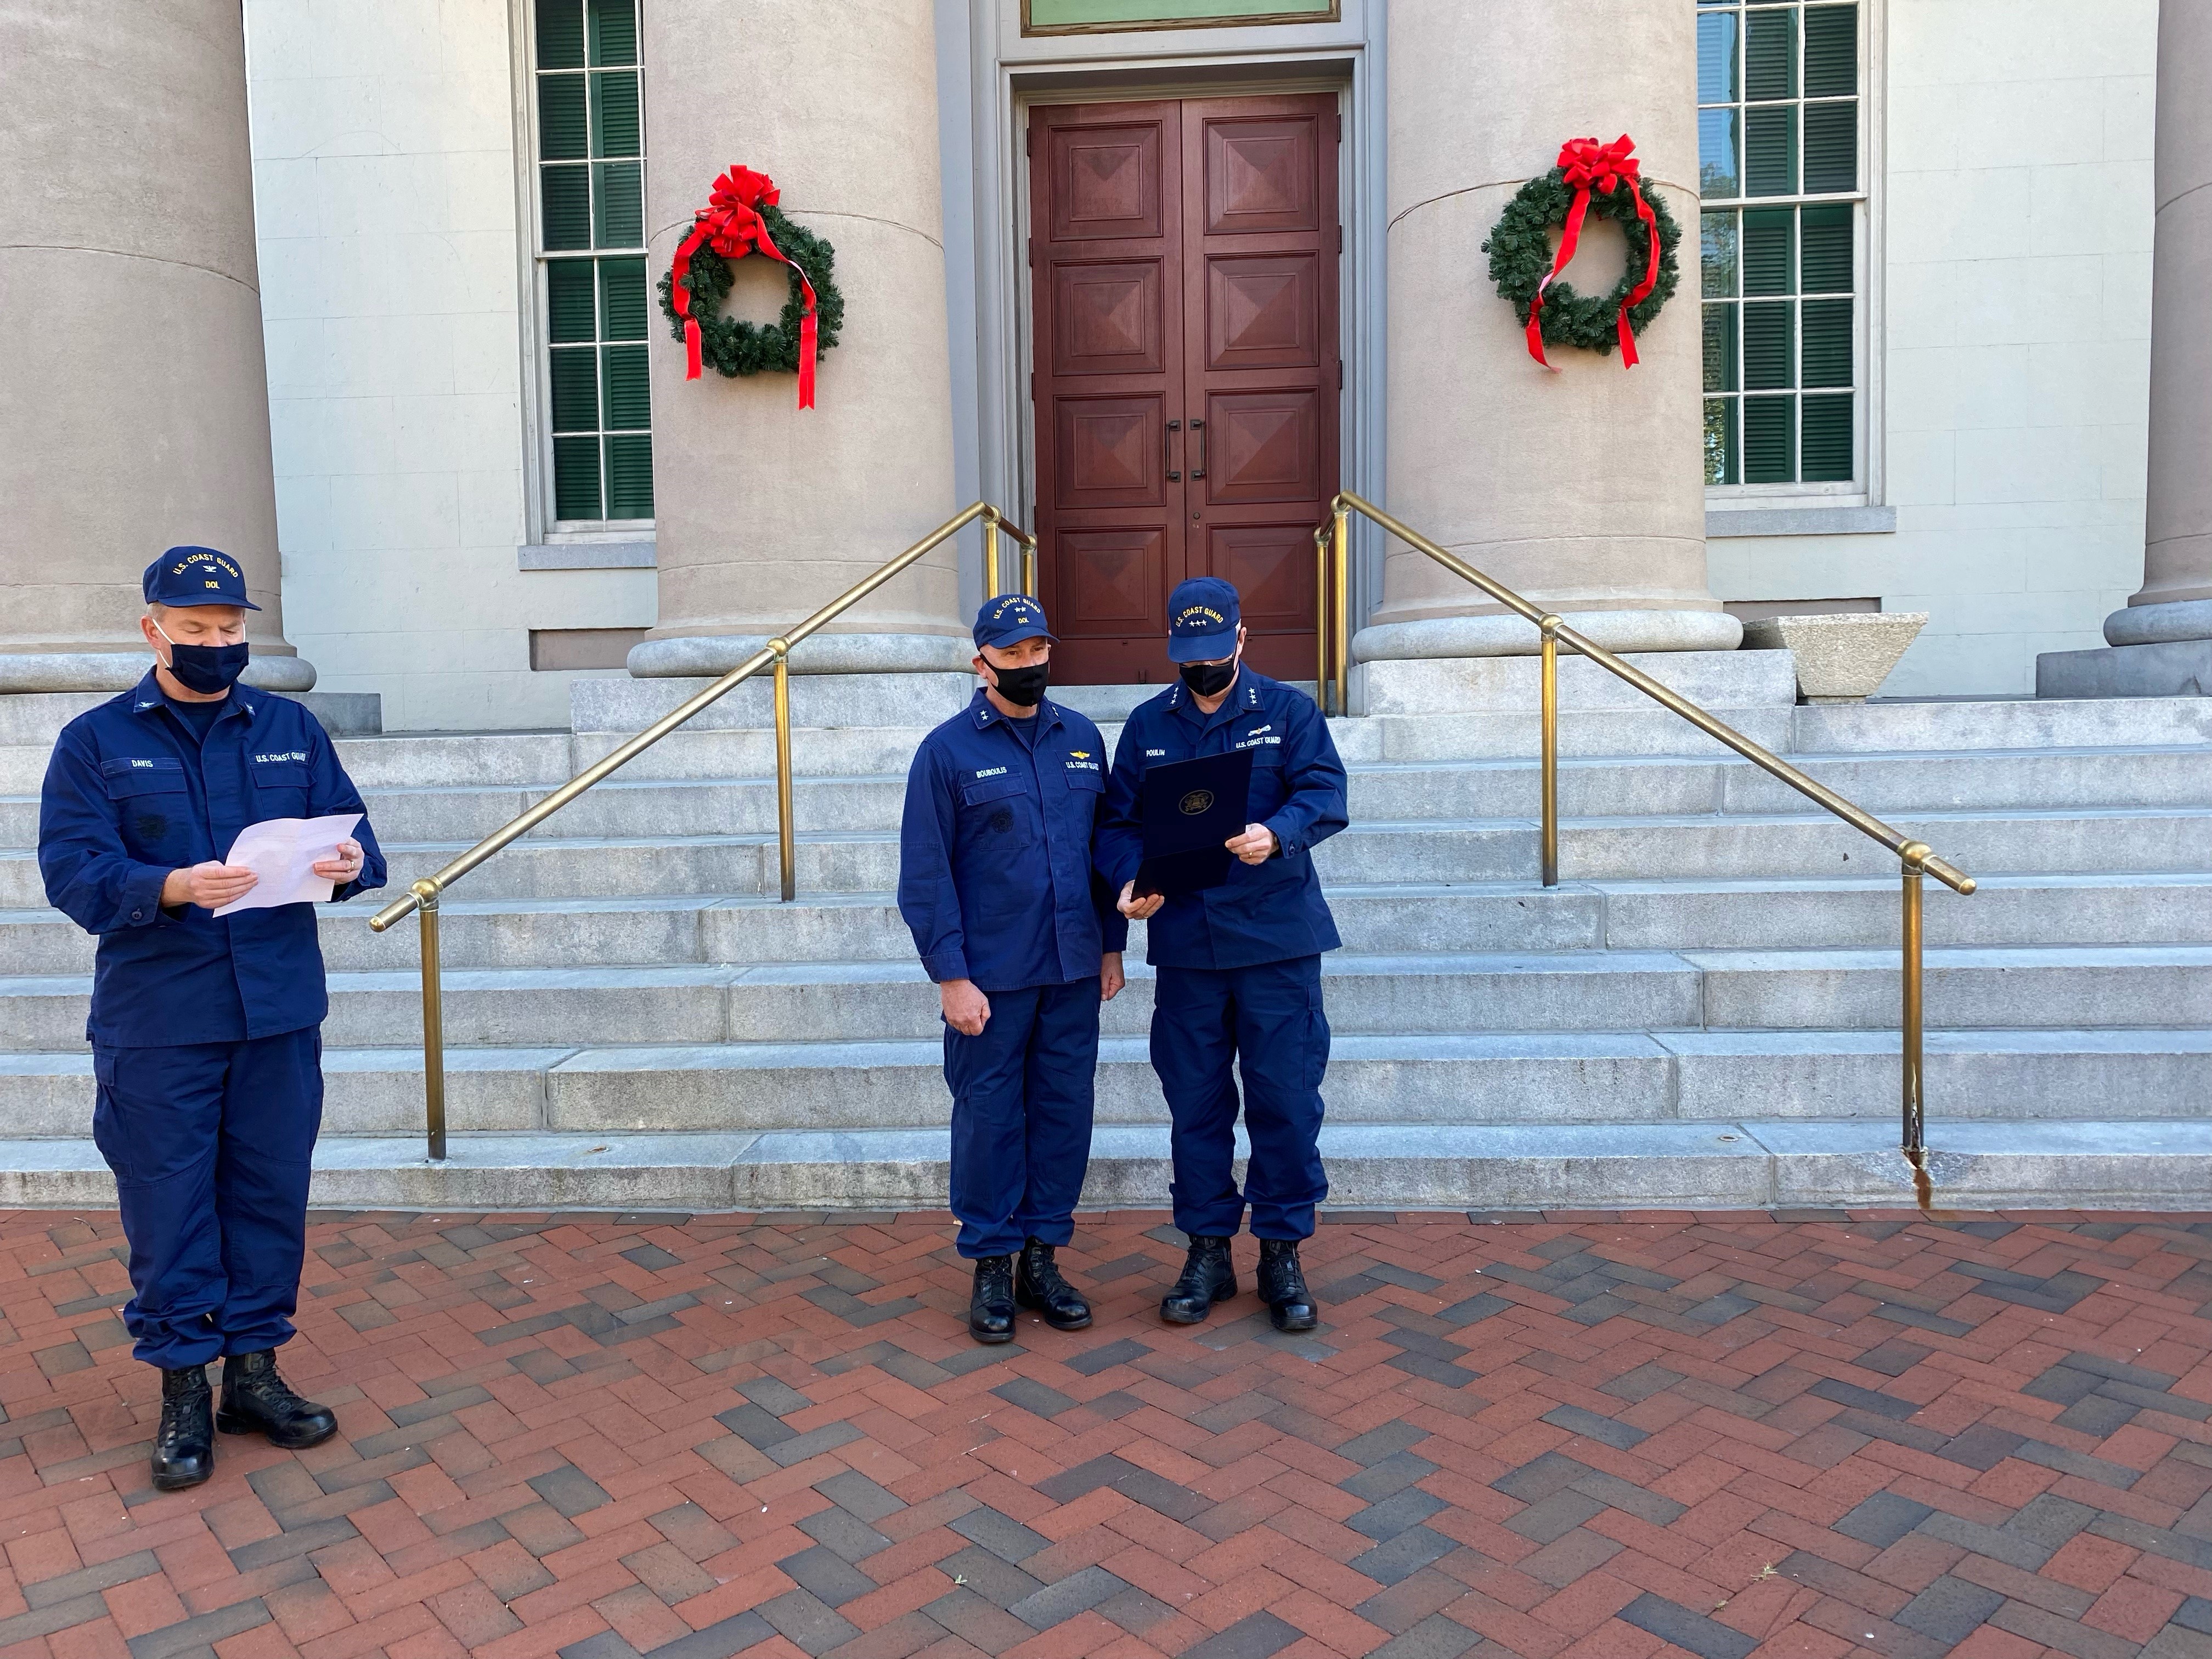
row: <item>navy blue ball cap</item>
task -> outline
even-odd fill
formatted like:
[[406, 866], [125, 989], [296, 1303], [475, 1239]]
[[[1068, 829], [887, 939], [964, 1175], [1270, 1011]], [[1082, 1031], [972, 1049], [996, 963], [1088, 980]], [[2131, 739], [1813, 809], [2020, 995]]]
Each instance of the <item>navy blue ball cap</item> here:
[[210, 548], [186, 545], [170, 548], [146, 568], [142, 586], [145, 602], [171, 606], [227, 605], [259, 611], [247, 596], [245, 577], [237, 564], [226, 554]]
[[1005, 646], [1039, 637], [1056, 642], [1056, 636], [1049, 631], [1045, 611], [1038, 601], [1020, 593], [1008, 593], [987, 600], [978, 611], [973, 630], [973, 640], [977, 646]]
[[1167, 653], [1173, 662], [1217, 661], [1231, 657], [1237, 649], [1237, 631], [1240, 619], [1239, 595], [1232, 584], [1217, 578], [1205, 577], [1185, 580], [1174, 589], [1169, 602], [1170, 632]]

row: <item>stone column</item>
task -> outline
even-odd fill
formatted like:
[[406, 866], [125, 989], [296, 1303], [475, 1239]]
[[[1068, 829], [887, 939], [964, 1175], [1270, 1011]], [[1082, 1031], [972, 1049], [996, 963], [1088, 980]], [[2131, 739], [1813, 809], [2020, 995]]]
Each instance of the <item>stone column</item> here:
[[[1544, 5], [1401, 0], [1391, 7], [1388, 100], [1389, 509], [1504, 583], [1564, 614], [1596, 642], [1623, 651], [1733, 649], [1741, 632], [1706, 588], [1701, 449], [1694, 7], [1643, 0], [1560, 0]], [[1513, 192], [1549, 168], [1567, 137], [1634, 137], [1647, 189], [1656, 188], [1681, 228], [1681, 285], [1638, 343], [1641, 367], [1571, 349], [1550, 351], [1557, 374], [1532, 362], [1510, 307], [1493, 294], [1481, 245]], [[1361, 659], [1484, 656], [1534, 652], [1535, 631], [1419, 554], [1393, 542], [1384, 566], [1382, 604], [1353, 647]], [[1578, 291], [1610, 289], [1622, 268], [1619, 231], [1593, 218], [1571, 276]]]
[[2212, 290], [2212, 7], [2168, 0], [2160, 8], [2154, 178], [2155, 216], [2144, 582], [2125, 608], [2107, 617], [2102, 631], [2112, 649], [2043, 653], [2038, 659], [2038, 695], [2048, 697], [2212, 695], [2212, 329], [2208, 329], [2204, 296]]
[[143, 568], [172, 544], [215, 545], [239, 562], [260, 611], [249, 614], [252, 683], [283, 691], [312, 687], [315, 673], [283, 639], [268, 403], [256, 254], [241, 9], [237, 0], [169, 0], [130, 9], [22, 3], [0, 7], [0, 692], [121, 690], [143, 675], [148, 656], [137, 629]]
[[[793, 375], [684, 380], [684, 352], [656, 312], [651, 367], [659, 625], [630, 654], [632, 674], [652, 678], [720, 673], [927, 533], [955, 510], [933, 12], [931, 0], [846, 0], [834, 6], [793, 5], [786, 0], [656, 0], [641, 9], [648, 147], [647, 215], [653, 278], [663, 273], [720, 170], [740, 162], [775, 178], [784, 212], [833, 244], [847, 316], [838, 346], [821, 357], [816, 409], [798, 410]], [[793, 654], [794, 670], [966, 670], [972, 647], [959, 610], [955, 548], [948, 543]], [[770, 319], [784, 301], [786, 269], [757, 257], [743, 261], [725, 312]]]
[[2155, 218], [2145, 568], [2143, 588], [2105, 627], [2112, 644], [2212, 637], [2212, 325], [2208, 325], [2206, 296], [2212, 292], [2212, 7], [2170, 3], [2160, 8], [2156, 107]]

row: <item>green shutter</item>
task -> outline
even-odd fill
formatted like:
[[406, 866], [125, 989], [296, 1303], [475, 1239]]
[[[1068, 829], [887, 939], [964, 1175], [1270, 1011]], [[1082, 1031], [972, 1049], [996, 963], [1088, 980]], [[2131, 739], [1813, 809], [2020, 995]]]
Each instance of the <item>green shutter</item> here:
[[1796, 384], [1794, 371], [1794, 301], [1745, 302], [1741, 319], [1743, 378], [1745, 390], [1787, 390]]
[[608, 499], [607, 516], [611, 519], [647, 519], [653, 515], [651, 436], [641, 434], [611, 435], [605, 439]]
[[588, 432], [598, 428], [598, 353], [591, 348], [562, 348], [550, 351], [552, 422], [555, 432]]
[[592, 155], [596, 158], [635, 156], [641, 154], [638, 78], [635, 70], [592, 75], [591, 127]]
[[1802, 385], [1807, 388], [1850, 386], [1853, 382], [1852, 319], [1853, 303], [1850, 299], [1807, 301], [1802, 304]]
[[604, 428], [612, 430], [639, 430], [650, 427], [650, 410], [646, 347], [642, 345], [607, 346], [603, 351]]
[[644, 240], [641, 205], [641, 166], [637, 161], [593, 163], [593, 245], [601, 247], [624, 247], [640, 246]]
[[555, 503], [556, 519], [563, 520], [591, 520], [601, 518], [599, 461], [599, 441], [593, 436], [555, 438], [554, 441]]
[[1808, 6], [1804, 17], [1804, 79], [1807, 97], [1855, 96], [1858, 92], [1856, 43], [1857, 22], [1856, 5]]
[[1793, 395], [1742, 398], [1743, 482], [1749, 483], [1785, 483], [1796, 481], [1795, 450], [1796, 398]]
[[1852, 398], [1851, 394], [1807, 396], [1802, 400], [1802, 477], [1808, 482], [1849, 482], [1853, 477]]
[[604, 337], [609, 340], [643, 340], [647, 333], [647, 284], [644, 260], [613, 258], [597, 261], [600, 283]]
[[1792, 7], [1756, 10], [1747, 14], [1743, 71], [1744, 95], [1747, 102], [1796, 97], [1796, 9]]
[[1796, 127], [1798, 105], [1786, 104], [1749, 107], [1743, 112], [1745, 143], [1744, 193], [1752, 197], [1791, 195], [1797, 191]]
[[1701, 291], [1706, 297], [1733, 298], [1738, 294], [1740, 221], [1737, 214], [1731, 210], [1706, 211], [1700, 215], [1701, 249]]
[[592, 269], [588, 260], [550, 261], [546, 266], [550, 342], [558, 344], [588, 343], [595, 338]]
[[1846, 191], [1856, 189], [1857, 102], [1854, 100], [1804, 105], [1804, 190], [1808, 194]]
[[1701, 104], [1725, 104], [1737, 99], [1736, 17], [1730, 14], [1709, 14], [1697, 18], [1697, 34], [1698, 100]]
[[583, 163], [541, 167], [541, 215], [543, 246], [550, 252], [589, 248], [591, 245], [591, 221], [587, 170]]
[[593, 66], [635, 64], [638, 61], [635, 0], [586, 0], [590, 21], [591, 63]]
[[1739, 390], [1737, 376], [1737, 343], [1738, 307], [1732, 303], [1708, 303], [1704, 307], [1703, 328], [1704, 389], [1708, 392], [1725, 392]]
[[1739, 398], [1706, 398], [1704, 407], [1704, 452], [1706, 484], [1712, 485], [1738, 484], [1741, 480], [1738, 427]]
[[587, 124], [586, 106], [586, 77], [582, 76], [556, 75], [538, 76], [539, 157], [544, 161], [582, 160], [587, 154]]
[[582, 68], [585, 59], [582, 0], [538, 0], [536, 8], [536, 67], [542, 70]]
[[1775, 295], [1792, 293], [1793, 245], [1796, 209], [1784, 207], [1746, 210], [1742, 215], [1741, 252], [1743, 292], [1747, 295]]
[[1802, 290], [1806, 293], [1850, 293], [1854, 287], [1853, 209], [1849, 204], [1810, 204], [1802, 209]]

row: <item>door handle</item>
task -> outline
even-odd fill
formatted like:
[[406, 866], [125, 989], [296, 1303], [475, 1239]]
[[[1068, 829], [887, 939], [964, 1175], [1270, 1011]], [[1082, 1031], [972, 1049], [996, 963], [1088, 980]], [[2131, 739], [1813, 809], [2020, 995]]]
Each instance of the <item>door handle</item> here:
[[1172, 467], [1174, 439], [1173, 434], [1181, 429], [1181, 422], [1177, 420], [1168, 420], [1164, 431], [1164, 459], [1168, 465], [1164, 476], [1168, 481], [1181, 481], [1182, 473]]
[[1190, 422], [1191, 430], [1200, 434], [1200, 452], [1197, 466], [1191, 471], [1191, 477], [1194, 480], [1204, 478], [1206, 475], [1206, 471], [1208, 443], [1205, 420], [1194, 418]]

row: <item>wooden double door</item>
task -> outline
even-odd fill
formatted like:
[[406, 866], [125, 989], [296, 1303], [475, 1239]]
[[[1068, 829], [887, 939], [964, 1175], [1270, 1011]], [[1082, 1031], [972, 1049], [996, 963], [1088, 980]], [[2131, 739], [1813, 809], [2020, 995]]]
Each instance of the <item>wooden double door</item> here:
[[1311, 538], [1338, 486], [1340, 390], [1336, 100], [1326, 95], [1246, 97], [1033, 107], [1029, 131], [1040, 586], [1055, 632], [1054, 679], [1064, 684], [1159, 683], [1174, 676], [1164, 653], [1169, 592], [1187, 576], [1217, 575], [1237, 586], [1249, 635], [1247, 660], [1278, 678], [1311, 679], [1315, 665], [1316, 554]]

